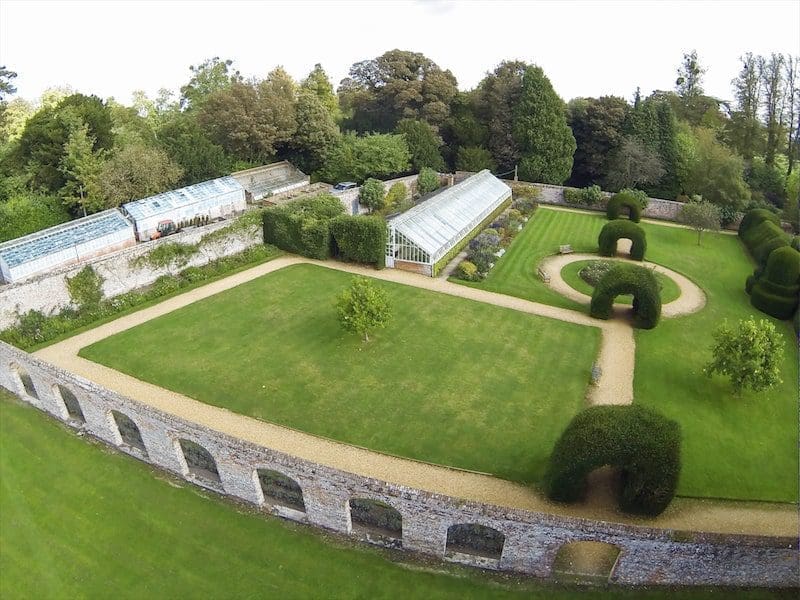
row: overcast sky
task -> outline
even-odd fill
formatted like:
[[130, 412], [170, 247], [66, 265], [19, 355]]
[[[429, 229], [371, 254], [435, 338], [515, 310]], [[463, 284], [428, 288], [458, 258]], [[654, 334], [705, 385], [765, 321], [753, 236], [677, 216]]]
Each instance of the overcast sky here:
[[654, 89], [672, 89], [683, 50], [696, 49], [708, 71], [704, 79], [707, 93], [723, 98], [730, 98], [730, 81], [739, 69], [738, 57], [749, 50], [759, 55], [774, 52], [800, 54], [800, 0], [771, 1], [663, 2], [628, 1], [518, 2], [379, 1], [280, 2], [144, 1], [49, 2], [0, 0], [0, 63], [17, 72], [18, 95], [33, 100], [48, 86], [69, 85], [76, 90], [129, 102], [132, 90], [141, 89], [153, 96], [162, 87], [176, 90], [189, 79], [189, 66], [214, 56], [232, 59], [244, 76], [263, 77], [278, 64], [299, 80], [319, 61], [337, 86], [353, 63], [398, 48], [421, 52], [454, 73], [462, 90], [472, 88], [503, 59], [520, 59], [541, 65], [562, 98], [613, 94], [630, 98], [638, 85], [646, 95]]

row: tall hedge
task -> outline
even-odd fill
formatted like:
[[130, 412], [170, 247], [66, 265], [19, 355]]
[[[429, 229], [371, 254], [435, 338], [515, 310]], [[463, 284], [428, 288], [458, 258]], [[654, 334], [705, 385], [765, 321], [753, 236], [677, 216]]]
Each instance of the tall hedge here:
[[633, 294], [634, 326], [645, 329], [651, 329], [655, 327], [660, 319], [661, 309], [661, 299], [659, 285], [652, 271], [639, 266], [625, 263], [618, 263], [603, 276], [594, 288], [590, 306], [590, 315], [596, 318], [607, 319], [611, 316], [614, 299], [620, 294]]
[[585, 496], [587, 477], [594, 469], [608, 465], [621, 469], [622, 488], [619, 499], [620, 508], [627, 512], [655, 516], [664, 511], [674, 496], [678, 482], [681, 464], [680, 452], [681, 438], [680, 425], [652, 410], [635, 405], [591, 406], [575, 416], [557, 441], [551, 454], [545, 480], [547, 495], [553, 500], [567, 502], [579, 501]]
[[630, 220], [637, 223], [640, 222], [642, 209], [640, 201], [637, 196], [629, 191], [621, 191], [613, 196], [609, 201], [607, 207], [607, 218], [610, 220], [619, 219], [623, 208], [627, 208]]
[[609, 222], [605, 224], [600, 233], [598, 238], [599, 254], [605, 256], [615, 256], [618, 239], [630, 239], [632, 242], [630, 257], [636, 260], [643, 260], [647, 246], [645, 231], [634, 221], [617, 219]]
[[775, 214], [768, 210], [764, 209], [754, 209], [747, 212], [740, 223], [738, 230], [738, 235], [742, 237], [754, 226], [759, 224], [763, 221], [767, 220], [779, 225], [779, 218]]
[[377, 217], [341, 215], [330, 222], [330, 229], [338, 257], [343, 260], [370, 264], [374, 264], [381, 269], [385, 266], [385, 255], [387, 239], [387, 229], [386, 224], [382, 218]]
[[800, 252], [788, 246], [784, 246], [776, 249], [770, 254], [763, 272], [751, 285], [751, 304], [760, 311], [776, 318], [784, 320], [792, 317], [798, 307], [798, 299], [800, 295]]
[[330, 220], [344, 212], [344, 208], [336, 197], [323, 194], [312, 198], [299, 200], [277, 207], [271, 207], [263, 211], [263, 230], [264, 242], [290, 252], [316, 259], [324, 260], [330, 257], [332, 240], [329, 227]]

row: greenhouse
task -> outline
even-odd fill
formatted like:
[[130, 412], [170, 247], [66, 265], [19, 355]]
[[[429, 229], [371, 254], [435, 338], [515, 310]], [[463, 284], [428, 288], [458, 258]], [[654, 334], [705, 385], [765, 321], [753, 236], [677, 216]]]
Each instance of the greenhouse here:
[[205, 218], [214, 219], [231, 215], [246, 209], [245, 192], [243, 186], [231, 176], [227, 176], [159, 194], [123, 205], [122, 210], [131, 217], [134, 222], [138, 241], [149, 241], [159, 229], [159, 225], [173, 223], [177, 228], [191, 223], [194, 218]]
[[34, 275], [103, 255], [136, 244], [133, 225], [115, 208], [49, 228], [0, 244], [0, 273], [4, 282], [9, 283]]
[[232, 175], [245, 189], [248, 202], [258, 201], [264, 198], [309, 185], [310, 178], [287, 161], [283, 161], [233, 173]]
[[388, 240], [386, 252], [386, 266], [408, 270], [432, 276], [436, 275], [440, 261], [448, 257], [448, 253], [463, 241], [470, 239], [484, 222], [498, 212], [511, 197], [511, 188], [494, 176], [486, 169], [463, 181], [440, 192], [432, 198], [412, 208], [406, 212], [388, 221]]

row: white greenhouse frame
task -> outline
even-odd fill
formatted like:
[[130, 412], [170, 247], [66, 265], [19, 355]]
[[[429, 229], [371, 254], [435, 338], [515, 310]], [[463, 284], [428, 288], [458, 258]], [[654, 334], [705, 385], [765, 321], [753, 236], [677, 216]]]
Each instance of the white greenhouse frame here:
[[226, 176], [170, 191], [122, 205], [122, 210], [134, 221], [138, 241], [149, 241], [157, 230], [159, 223], [166, 220], [172, 220], [176, 225], [197, 217], [215, 218], [228, 216], [246, 209], [245, 191], [242, 185], [231, 176]]
[[396, 267], [395, 262], [422, 264], [421, 271], [432, 276], [434, 265], [511, 197], [512, 192], [509, 186], [494, 176], [486, 169], [447, 189], [430, 199], [388, 221], [388, 239], [386, 249], [386, 267]]
[[125, 218], [121, 212], [115, 209], [111, 209], [58, 225], [0, 244], [0, 278], [8, 284], [24, 278], [100, 256], [135, 244], [134, 229], [132, 223]]

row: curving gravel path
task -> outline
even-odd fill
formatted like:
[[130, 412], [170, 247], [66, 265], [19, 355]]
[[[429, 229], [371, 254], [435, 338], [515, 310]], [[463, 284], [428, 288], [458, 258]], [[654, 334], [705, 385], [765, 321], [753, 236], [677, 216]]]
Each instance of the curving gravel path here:
[[603, 370], [601, 385], [594, 389], [589, 402], [603, 404], [632, 402], [632, 378], [634, 359], [633, 331], [625, 321], [599, 321], [577, 312], [454, 284], [443, 280], [390, 269], [381, 271], [342, 263], [312, 261], [294, 257], [282, 257], [172, 298], [38, 351], [35, 356], [155, 408], [244, 440], [335, 468], [401, 485], [474, 501], [532, 511], [653, 527], [726, 533], [779, 536], [795, 535], [799, 524], [795, 505], [718, 501], [676, 498], [665, 512], [655, 518], [638, 518], [590, 500], [583, 504], [567, 505], [553, 503], [529, 487], [477, 473], [396, 457], [314, 436], [303, 432], [261, 421], [204, 403], [131, 377], [77, 356], [81, 348], [104, 338], [289, 265], [307, 263], [413, 286], [601, 329], [602, 337], [599, 361]]
[[[545, 258], [540, 264], [540, 268], [550, 276], [550, 287], [565, 296], [580, 303], [589, 304], [591, 297], [578, 291], [569, 285], [561, 276], [561, 272], [564, 267], [571, 263], [584, 260], [606, 260], [627, 262], [652, 269], [659, 273], [672, 279], [680, 288], [680, 296], [675, 300], [662, 306], [662, 317], [670, 318], [693, 313], [700, 310], [705, 306], [706, 298], [702, 290], [688, 278], [672, 270], [657, 264], [645, 261], [634, 261], [624, 255], [628, 252], [621, 243], [628, 240], [620, 240], [619, 249], [623, 255], [612, 257], [603, 257], [596, 254], [575, 253], [563, 255], [557, 255]], [[631, 306], [618, 303], [614, 304], [615, 311], [628, 312]]]

